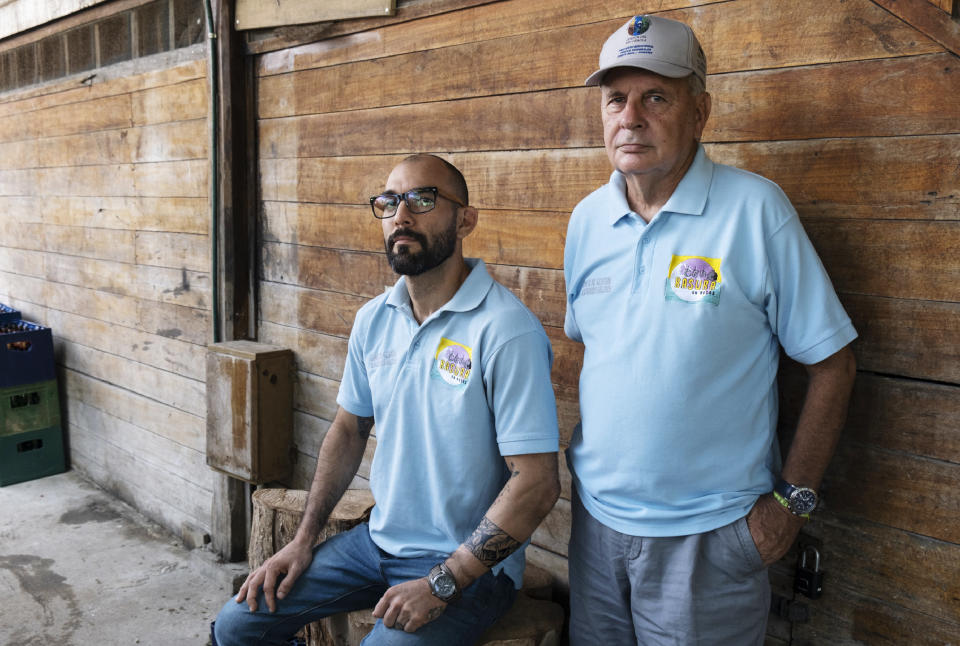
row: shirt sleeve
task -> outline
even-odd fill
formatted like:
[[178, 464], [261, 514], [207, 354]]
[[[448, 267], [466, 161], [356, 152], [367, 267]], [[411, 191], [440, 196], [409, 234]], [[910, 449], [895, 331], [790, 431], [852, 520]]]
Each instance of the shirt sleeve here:
[[558, 452], [559, 437], [555, 397], [551, 381], [552, 351], [548, 338], [542, 330], [535, 330], [516, 337], [506, 342], [487, 360], [483, 376], [488, 404], [494, 415], [497, 440], [501, 455], [514, 455]]
[[786, 202], [790, 214], [768, 240], [769, 275], [766, 287], [767, 315], [769, 323], [786, 353], [796, 361], [809, 365], [824, 360], [847, 345], [857, 337], [857, 333], [839, 300], [828, 275], [793, 208]]

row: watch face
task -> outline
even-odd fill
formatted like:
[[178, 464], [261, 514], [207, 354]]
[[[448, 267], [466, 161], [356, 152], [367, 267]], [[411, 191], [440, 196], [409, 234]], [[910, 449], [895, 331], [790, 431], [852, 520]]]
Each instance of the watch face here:
[[444, 574], [440, 574], [434, 578], [433, 585], [435, 592], [438, 597], [445, 598], [452, 596], [456, 591], [456, 583], [451, 576]]
[[811, 512], [815, 508], [817, 501], [817, 495], [813, 490], [806, 488], [798, 488], [792, 494], [790, 502], [794, 512], [798, 514], [806, 514]]

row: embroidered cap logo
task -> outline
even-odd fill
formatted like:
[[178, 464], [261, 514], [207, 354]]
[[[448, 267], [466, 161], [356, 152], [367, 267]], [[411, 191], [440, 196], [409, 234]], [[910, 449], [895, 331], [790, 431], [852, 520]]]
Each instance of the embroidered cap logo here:
[[635, 16], [633, 22], [629, 23], [628, 28], [628, 34], [632, 36], [639, 36], [646, 32], [650, 26], [650, 19], [646, 16]]

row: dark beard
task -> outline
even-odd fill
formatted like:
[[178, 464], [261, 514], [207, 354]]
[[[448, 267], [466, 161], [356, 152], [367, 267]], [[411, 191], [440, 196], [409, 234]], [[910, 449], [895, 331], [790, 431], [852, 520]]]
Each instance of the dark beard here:
[[[413, 276], [419, 275], [440, 265], [453, 254], [457, 243], [456, 232], [457, 225], [456, 218], [452, 218], [450, 225], [446, 230], [437, 235], [433, 245], [429, 245], [425, 235], [406, 229], [398, 229], [391, 234], [385, 244], [387, 259], [393, 271], [398, 274]], [[395, 237], [402, 235], [416, 239], [421, 249], [418, 253], [411, 253], [407, 246], [402, 246], [395, 254], [393, 250]]]

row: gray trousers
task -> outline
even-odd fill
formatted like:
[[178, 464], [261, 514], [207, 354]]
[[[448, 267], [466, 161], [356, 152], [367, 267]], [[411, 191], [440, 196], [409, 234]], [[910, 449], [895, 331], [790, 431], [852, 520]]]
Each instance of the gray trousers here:
[[771, 593], [767, 572], [743, 518], [710, 532], [688, 536], [647, 538], [621, 534], [601, 524], [588, 513], [574, 493], [572, 531], [569, 548], [570, 594], [570, 646], [663, 646], [670, 645], [763, 646]]

